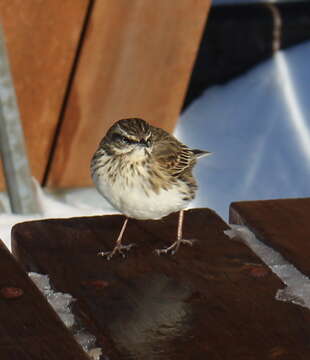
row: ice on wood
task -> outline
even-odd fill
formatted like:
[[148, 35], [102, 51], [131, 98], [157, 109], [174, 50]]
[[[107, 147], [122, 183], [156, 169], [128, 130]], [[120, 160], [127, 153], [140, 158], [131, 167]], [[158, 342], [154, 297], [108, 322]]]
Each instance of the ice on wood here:
[[79, 331], [75, 333], [74, 336], [77, 341], [83, 348], [83, 349], [88, 351], [93, 348], [94, 348], [96, 340], [95, 336], [85, 331]]
[[292, 302], [310, 309], [310, 279], [303, 274], [291, 264], [286, 261], [280, 254], [268, 246], [259, 241], [256, 237], [247, 227], [238, 225], [230, 225], [231, 229], [223, 232], [231, 238], [239, 238], [257, 254], [283, 282], [287, 287], [283, 289], [279, 289], [275, 296], [277, 300]]
[[45, 296], [50, 304], [67, 327], [70, 328], [74, 325], [75, 321], [72, 313], [70, 307], [71, 303], [74, 301], [73, 297], [69, 294], [62, 293], [58, 292], [54, 292], [51, 288], [49, 281], [48, 275], [43, 275], [31, 272], [29, 275], [36, 285]]
[[70, 294], [66, 293], [56, 292], [51, 288], [50, 281], [48, 275], [39, 274], [39, 273], [30, 272], [28, 275], [35, 284], [44, 295], [47, 299], [49, 303], [53, 308], [63, 322], [66, 326], [66, 327], [71, 329], [76, 340], [81, 346], [85, 352], [87, 352], [91, 359], [96, 360], [100, 359], [101, 352], [100, 348], [95, 347], [96, 338], [91, 334], [81, 329], [76, 330], [77, 324], [76, 320], [71, 310], [71, 305], [74, 299]]

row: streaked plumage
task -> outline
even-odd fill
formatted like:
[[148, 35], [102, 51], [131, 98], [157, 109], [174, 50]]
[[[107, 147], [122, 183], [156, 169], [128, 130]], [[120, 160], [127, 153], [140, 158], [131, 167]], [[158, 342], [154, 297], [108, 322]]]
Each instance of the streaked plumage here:
[[[192, 169], [199, 157], [209, 154], [209, 152], [189, 148], [180, 142], [173, 136], [162, 129], [150, 125], [142, 119], [133, 118], [120, 120], [113, 125], [102, 140], [92, 159], [91, 166], [91, 174], [98, 191], [118, 210], [129, 218], [142, 219], [159, 219], [173, 212], [182, 211], [194, 197], [197, 187], [195, 180], [192, 175]], [[118, 239], [118, 244], [111, 254], [101, 253], [103, 255], [111, 256], [117, 251], [121, 251], [124, 246], [120, 244], [122, 239]], [[177, 251], [181, 239], [175, 247]]]

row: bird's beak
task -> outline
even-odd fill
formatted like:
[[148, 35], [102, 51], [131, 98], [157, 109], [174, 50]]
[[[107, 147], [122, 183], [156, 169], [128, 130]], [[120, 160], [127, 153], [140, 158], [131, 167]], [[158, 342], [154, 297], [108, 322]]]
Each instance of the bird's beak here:
[[142, 139], [141, 141], [140, 139], [139, 146], [146, 147], [150, 147], [151, 145], [151, 141], [149, 140]]

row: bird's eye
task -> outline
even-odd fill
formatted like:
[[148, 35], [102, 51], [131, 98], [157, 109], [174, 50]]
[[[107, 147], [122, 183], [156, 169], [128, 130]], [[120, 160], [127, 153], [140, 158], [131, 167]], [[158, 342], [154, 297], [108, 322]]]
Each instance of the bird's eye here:
[[134, 140], [126, 137], [124, 135], [122, 141], [127, 144], [135, 144], [138, 142]]
[[133, 140], [128, 138], [127, 137], [120, 134], [115, 133], [114, 135], [113, 133], [113, 141], [117, 141], [127, 144], [132, 144], [137, 143]]
[[121, 136], [120, 139], [123, 143], [125, 143], [129, 144], [130, 142], [130, 141], [127, 137], [123, 136]]

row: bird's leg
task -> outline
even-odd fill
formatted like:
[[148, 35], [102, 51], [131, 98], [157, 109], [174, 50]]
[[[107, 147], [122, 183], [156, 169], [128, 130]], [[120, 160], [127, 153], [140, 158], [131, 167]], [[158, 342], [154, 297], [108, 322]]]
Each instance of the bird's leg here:
[[124, 222], [118, 237], [116, 241], [116, 244], [113, 250], [112, 251], [104, 252], [99, 252], [98, 254], [99, 256], [103, 256], [107, 258], [107, 260], [110, 260], [116, 253], [120, 253], [124, 258], [125, 256], [124, 251], [128, 251], [136, 244], [123, 245], [121, 241], [128, 221], [128, 218], [126, 218]]
[[185, 244], [192, 246], [193, 244], [196, 240], [194, 239], [188, 240], [190, 239], [183, 239], [182, 236], [183, 223], [184, 215], [184, 210], [181, 210], [179, 213], [178, 225], [177, 232], [177, 239], [173, 244], [166, 248], [160, 249], [156, 249], [155, 252], [159, 255], [163, 253], [167, 254], [167, 253], [171, 251], [171, 254], [174, 255], [177, 251], [182, 243]]

